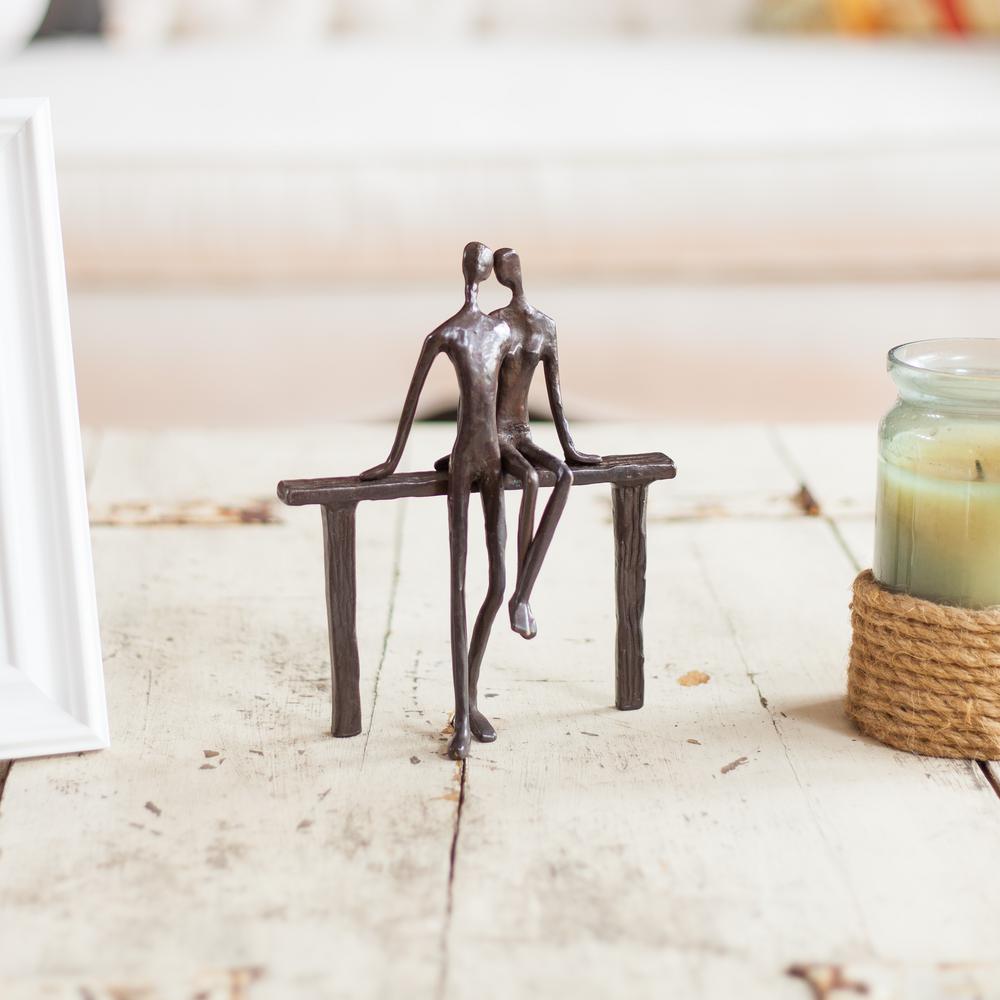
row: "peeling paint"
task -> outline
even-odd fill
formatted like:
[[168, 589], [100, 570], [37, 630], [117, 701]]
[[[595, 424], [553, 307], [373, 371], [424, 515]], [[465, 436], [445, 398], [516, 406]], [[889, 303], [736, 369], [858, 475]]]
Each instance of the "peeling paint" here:
[[90, 522], [93, 526], [112, 527], [228, 526], [233, 525], [270, 525], [282, 523], [277, 511], [277, 502], [267, 499], [255, 499], [240, 503], [222, 504], [213, 501], [192, 499], [168, 503], [137, 501], [118, 502], [92, 509]]
[[804, 482], [797, 493], [793, 495], [792, 500], [793, 504], [805, 515], [811, 517], [818, 517], [822, 513], [820, 504]]
[[[246, 966], [203, 970], [178, 985], [179, 989], [166, 990], [160, 985], [141, 980], [134, 982], [89, 980], [75, 984], [73, 995], [81, 1000], [163, 1000], [167, 996], [182, 996], [190, 1000], [250, 1000], [252, 985], [264, 977], [265, 969], [261, 966]], [[58, 996], [65, 995], [60, 989]]]
[[720, 768], [720, 773], [726, 774], [747, 763], [749, 758], [745, 756], [742, 756]]
[[677, 679], [677, 683], [682, 686], [688, 687], [706, 684], [710, 681], [710, 675], [702, 671], [697, 670], [693, 670], [686, 673]]
[[811, 990], [814, 1000], [827, 1000], [833, 991], [853, 992], [859, 995], [869, 995], [870, 987], [865, 983], [847, 978], [840, 966], [828, 964], [803, 963], [793, 965], [787, 969], [787, 975], [804, 980]]

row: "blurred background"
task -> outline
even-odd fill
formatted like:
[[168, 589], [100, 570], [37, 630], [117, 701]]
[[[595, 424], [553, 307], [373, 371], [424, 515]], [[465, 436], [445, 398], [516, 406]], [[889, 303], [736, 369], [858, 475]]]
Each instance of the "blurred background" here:
[[[51, 97], [82, 419], [96, 425], [265, 424], [396, 417], [422, 337], [461, 305], [461, 248], [471, 238], [521, 251], [529, 300], [558, 320], [565, 394], [572, 417], [814, 420], [876, 417], [892, 396], [883, 360], [890, 345], [927, 336], [1000, 336], [1000, 0], [305, 0], [4, 0], [0, 12], [0, 95]], [[424, 399], [424, 416], [449, 410], [455, 398], [451, 371], [439, 361]], [[493, 283], [482, 295], [490, 309], [506, 300]]]

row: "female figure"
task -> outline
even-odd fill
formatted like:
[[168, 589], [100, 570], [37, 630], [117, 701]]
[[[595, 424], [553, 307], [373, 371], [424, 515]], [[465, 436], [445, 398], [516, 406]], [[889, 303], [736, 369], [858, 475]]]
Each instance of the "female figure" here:
[[[523, 490], [518, 529], [518, 565], [515, 589], [509, 604], [511, 628], [529, 640], [538, 633], [529, 602], [529, 598], [567, 500], [573, 481], [572, 471], [567, 463], [598, 464], [601, 456], [579, 452], [571, 437], [562, 404], [555, 323], [549, 316], [533, 308], [525, 299], [520, 259], [514, 250], [504, 247], [494, 254], [494, 271], [499, 282], [514, 293], [508, 305], [491, 313], [492, 317], [509, 325], [513, 336], [513, 345], [501, 368], [498, 398], [498, 436], [504, 471], [521, 481]], [[539, 361], [543, 366], [549, 403], [556, 430], [566, 461], [552, 455], [533, 442], [529, 425], [528, 392]], [[535, 508], [539, 484], [536, 466], [553, 472], [556, 484], [535, 531]], [[447, 456], [435, 464], [437, 469], [447, 467]]]
[[[489, 247], [473, 242], [464, 249], [465, 304], [460, 311], [427, 336], [413, 376], [388, 460], [360, 474], [363, 481], [391, 475], [400, 461], [414, 419], [417, 402], [432, 363], [439, 353], [446, 354], [456, 370], [460, 394], [456, 439], [449, 460], [448, 514], [451, 567], [451, 644], [455, 701], [454, 734], [447, 753], [454, 759], [464, 759], [468, 753], [471, 735], [486, 743], [496, 739], [495, 729], [477, 707], [478, 676], [489, 633], [504, 596], [506, 529], [501, 461], [497, 427], [497, 396], [500, 369], [513, 343], [511, 331], [504, 319], [484, 314], [478, 306], [478, 285], [491, 274], [493, 259]], [[484, 514], [489, 565], [489, 587], [468, 643], [465, 593], [469, 497], [475, 485], [480, 491]]]
[[[511, 628], [525, 638], [535, 637], [537, 627], [529, 605], [529, 598], [567, 500], [574, 476], [567, 463], [598, 464], [601, 456], [583, 453], [577, 450], [570, 434], [561, 397], [555, 323], [550, 317], [529, 305], [524, 296], [520, 258], [514, 250], [504, 247], [494, 254], [494, 268], [498, 281], [514, 293], [509, 304], [490, 315], [499, 321], [505, 321], [512, 330], [514, 344], [501, 369], [498, 402], [498, 430], [504, 470], [521, 480], [523, 490], [518, 529], [518, 563], [515, 589], [509, 603]], [[542, 363], [550, 407], [555, 427], [566, 461], [548, 453], [532, 440], [528, 414], [528, 392], [538, 362]], [[534, 527], [538, 480], [535, 466], [554, 472], [556, 485], [535, 531]]]

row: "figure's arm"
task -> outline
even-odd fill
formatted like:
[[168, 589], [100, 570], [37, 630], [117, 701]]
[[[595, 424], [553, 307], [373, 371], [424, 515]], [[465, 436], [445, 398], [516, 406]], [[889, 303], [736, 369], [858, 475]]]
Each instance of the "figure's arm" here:
[[552, 346], [543, 356], [544, 375], [552, 415], [558, 437], [567, 461], [582, 464], [598, 464], [601, 460], [600, 456], [581, 452], [577, 450], [570, 433], [562, 402], [557, 351], [554, 340]]
[[411, 381], [403, 407], [394, 441], [389, 455], [386, 461], [362, 472], [359, 477], [363, 481], [383, 478], [393, 473], [400, 462], [414, 420], [419, 397], [433, 361], [441, 349], [440, 341], [434, 333], [426, 338]]

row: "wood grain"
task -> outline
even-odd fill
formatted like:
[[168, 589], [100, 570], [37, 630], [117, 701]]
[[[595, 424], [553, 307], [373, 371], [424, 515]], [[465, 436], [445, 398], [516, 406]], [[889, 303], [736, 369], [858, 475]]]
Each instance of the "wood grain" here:
[[[615, 552], [609, 538], [613, 507], [604, 491], [574, 491], [532, 601], [540, 632], [529, 644], [498, 623], [482, 670], [481, 704], [498, 729], [497, 743], [476, 746], [464, 769], [446, 760], [449, 681], [446, 515], [441, 503], [365, 504], [357, 523], [358, 625], [362, 649], [362, 736], [348, 741], [330, 739], [323, 571], [313, 512], [293, 512], [279, 525], [96, 528], [94, 532], [114, 745], [100, 754], [19, 762], [10, 772], [0, 811], [0, 927], [0, 993], [5, 1000], [306, 998], [520, 996], [740, 998], [744, 1000], [808, 1000], [819, 983], [852, 983], [889, 1000], [1000, 997], [1000, 876], [991, 862], [1000, 833], [1000, 802], [978, 766], [899, 755], [855, 734], [841, 712], [853, 565], [835, 519], [808, 517], [790, 503], [811, 464], [762, 428], [579, 427], [580, 446], [599, 451], [666, 444], [686, 472], [668, 489], [652, 489], [648, 502], [645, 708], [625, 715], [613, 709]], [[256, 496], [290, 466], [309, 475], [372, 463], [385, 447], [385, 429], [344, 428], [297, 434], [107, 434], [94, 470], [92, 496], [100, 503]], [[449, 448], [448, 429], [420, 428], [413, 459], [423, 465]], [[485, 590], [485, 558], [473, 518], [468, 588], [471, 601]], [[837, 456], [816, 451], [815, 462], [835, 469]]]
[[[0, 996], [34, 998], [44, 977], [76, 1000], [83, 985], [96, 996], [193, 997], [205, 982], [227, 982], [253, 968], [261, 972], [243, 991], [249, 997], [356, 997], [359, 982], [374, 995], [431, 994], [435, 988], [456, 804], [453, 770], [409, 762], [437, 745], [433, 735], [417, 741], [401, 723], [410, 704], [409, 654], [392, 664], [389, 684], [376, 687], [376, 660], [362, 681], [369, 740], [331, 740], [322, 554], [314, 511], [277, 526], [94, 530], [113, 740], [112, 749], [99, 755], [23, 762], [11, 771], [0, 822], [0, 923], [19, 932], [0, 936]], [[361, 465], [375, 441], [354, 444], [355, 430], [269, 438], [265, 435], [108, 434], [92, 487], [95, 500], [255, 495], [289, 459], [305, 469], [333, 465], [332, 454]], [[385, 647], [405, 507], [379, 504], [366, 510], [359, 536], [359, 638], [374, 651]]]
[[[612, 654], [606, 629], [610, 587], [578, 588], [542, 618], [561, 645], [541, 649], [541, 660], [568, 666], [542, 683], [523, 653], [520, 668], [499, 676], [496, 702], [511, 708], [499, 742], [469, 762], [450, 927], [450, 996], [474, 975], [510, 995], [642, 996], [666, 981], [679, 996], [807, 997], [807, 982], [785, 974], [794, 965], [836, 968], [878, 997], [974, 996], [1000, 985], [988, 929], [961, 908], [986, 908], [994, 887], [977, 885], [978, 863], [1000, 821], [996, 804], [972, 769], [908, 759], [855, 736], [840, 711], [848, 629], [846, 607], [853, 568], [823, 520], [724, 516], [694, 523], [649, 519], [647, 702], [643, 712], [622, 716], [601, 708], [601, 678], [590, 663]], [[554, 589], [594, 573], [594, 553], [564, 539], [553, 561]], [[709, 675], [708, 683], [690, 687], [677, 683], [693, 668]], [[950, 930], [918, 914], [947, 910]], [[752, 454], [771, 447], [763, 430], [754, 444], [740, 440]], [[752, 479], [732, 484], [740, 492], [764, 485]], [[717, 455], [725, 451], [728, 435], [719, 431]], [[587, 511], [591, 531], [601, 515]]]

